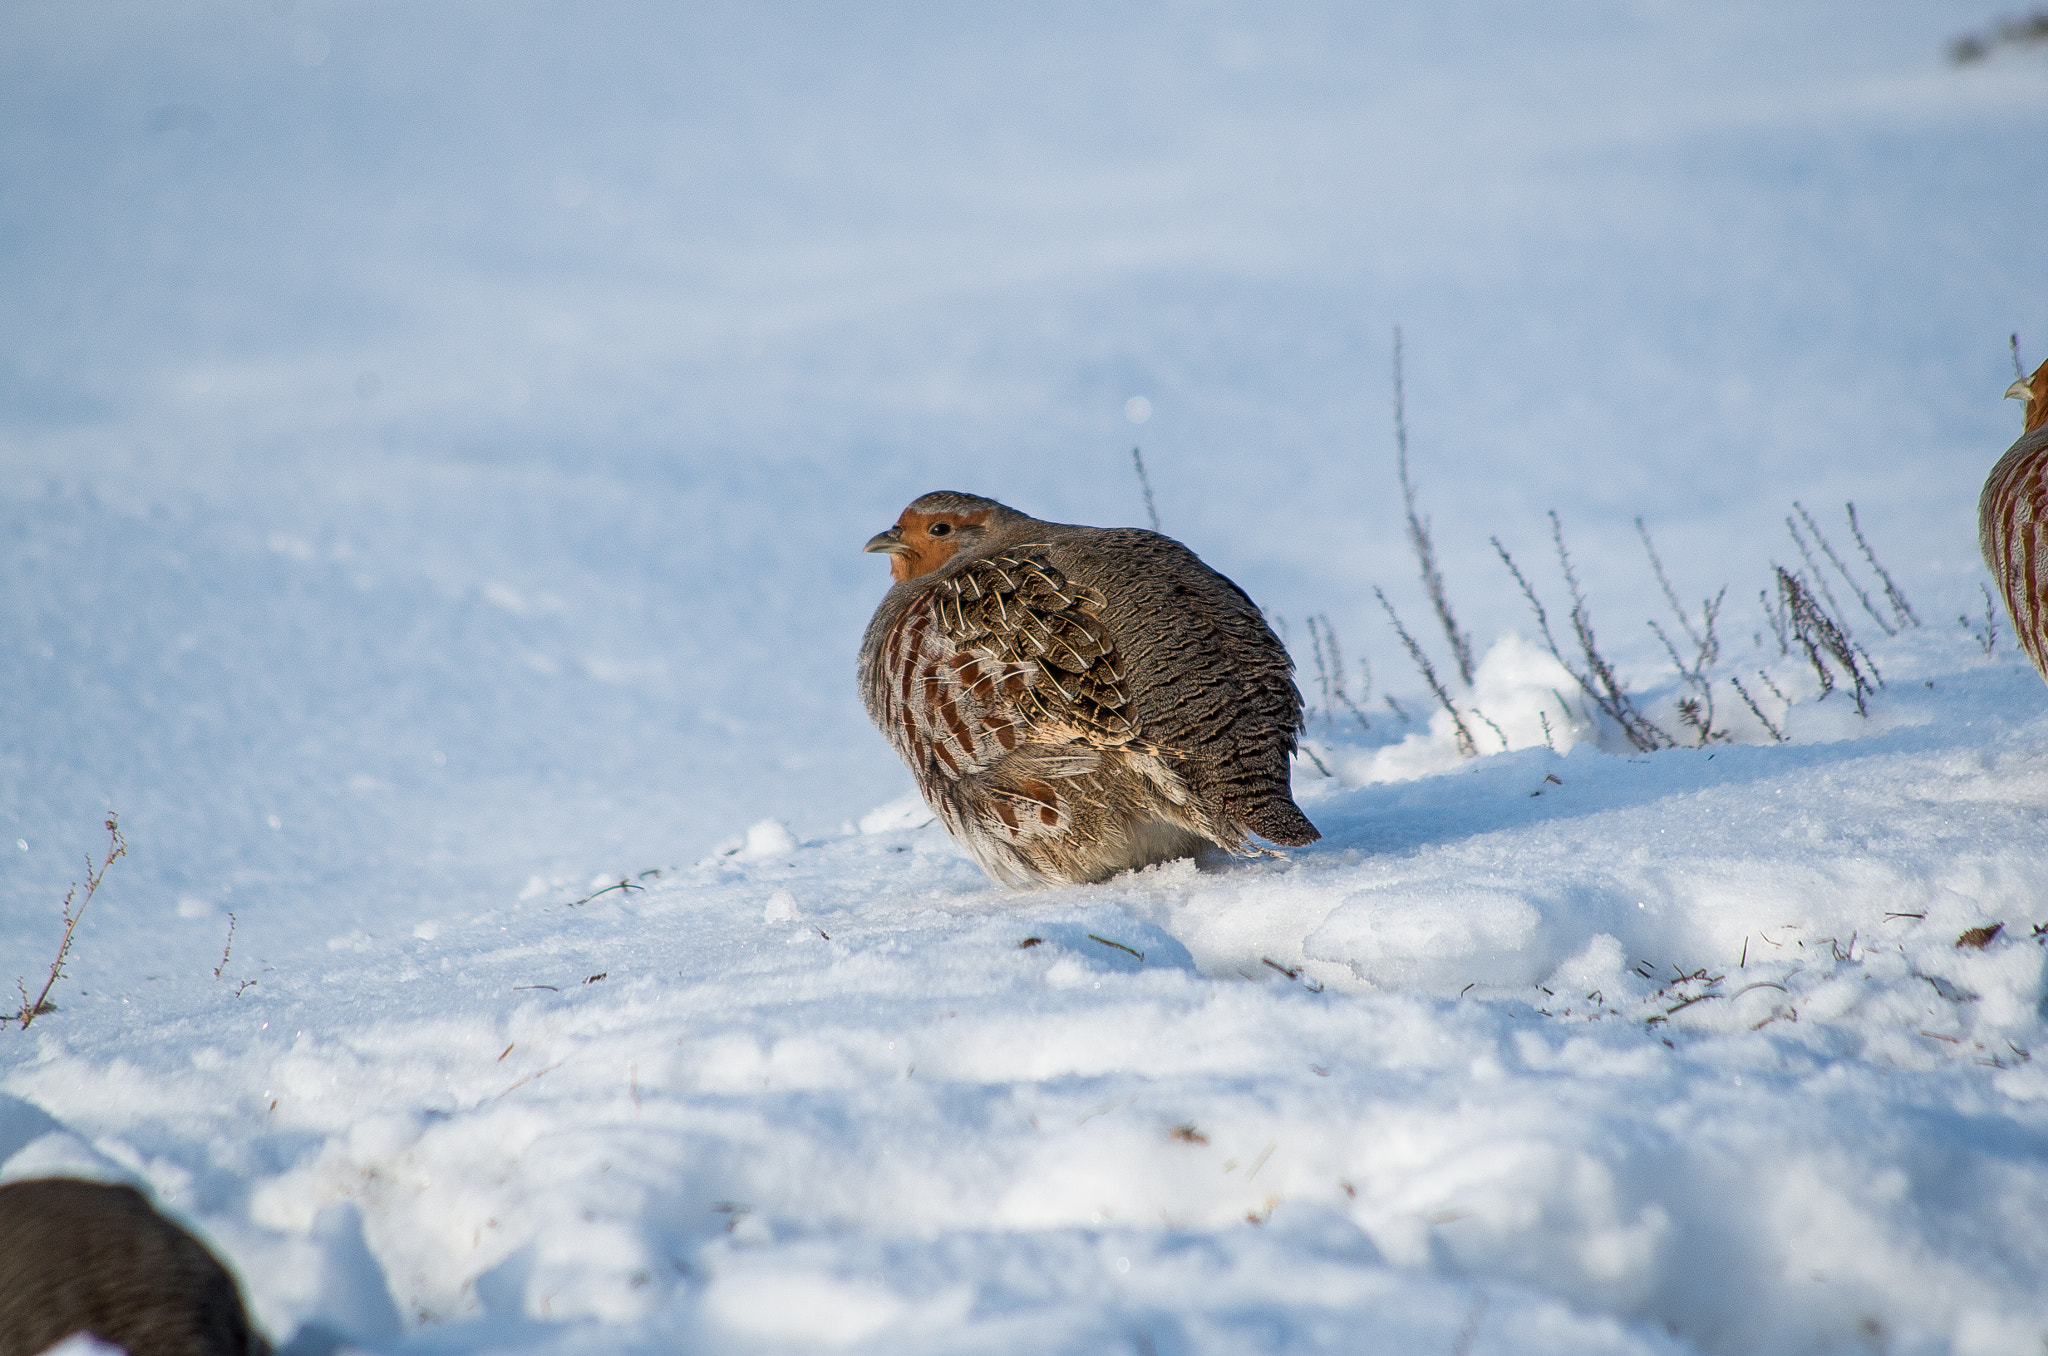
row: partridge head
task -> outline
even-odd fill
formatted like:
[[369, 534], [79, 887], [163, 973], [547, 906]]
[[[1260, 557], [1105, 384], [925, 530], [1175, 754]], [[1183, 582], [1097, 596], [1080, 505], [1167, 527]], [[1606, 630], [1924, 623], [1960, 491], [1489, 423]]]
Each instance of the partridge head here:
[[922, 794], [955, 838], [994, 878], [1013, 885], [1101, 880], [1117, 872], [1215, 848], [1248, 856], [1266, 852], [1254, 838], [1290, 847], [1320, 836], [1291, 800], [1289, 762], [1301, 729], [1301, 704], [1288, 655], [1248, 596], [1179, 543], [1156, 533], [1044, 522], [982, 496], [942, 490], [916, 499], [864, 549], [889, 555], [893, 581], [865, 634], [858, 668], [863, 697], [872, 718], [909, 766]]

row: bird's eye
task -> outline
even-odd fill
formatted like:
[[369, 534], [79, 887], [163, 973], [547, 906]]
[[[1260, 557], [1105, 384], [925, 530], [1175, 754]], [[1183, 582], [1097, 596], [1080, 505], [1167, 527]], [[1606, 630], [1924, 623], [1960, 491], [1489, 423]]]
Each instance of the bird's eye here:
[[937, 522], [930, 525], [927, 530], [930, 536], [939, 537], [949, 534], [952, 530], [951, 524], [943, 522]]

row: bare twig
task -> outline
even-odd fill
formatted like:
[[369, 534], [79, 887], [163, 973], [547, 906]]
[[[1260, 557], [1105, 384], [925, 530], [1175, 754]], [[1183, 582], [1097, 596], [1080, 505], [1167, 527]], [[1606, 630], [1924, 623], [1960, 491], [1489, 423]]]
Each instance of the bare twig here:
[[644, 891], [646, 887], [634, 883], [629, 879], [623, 878], [571, 903], [568, 907], [578, 907], [613, 891]]
[[1619, 725], [1634, 747], [1643, 752], [1675, 746], [1676, 741], [1641, 714], [1598, 647], [1590, 619], [1589, 609], [1564, 543], [1559, 516], [1552, 510], [1553, 539], [1560, 565], [1573, 601], [1571, 620], [1586, 661], [1587, 671], [1585, 676], [1573, 673], [1589, 696]]
[[78, 921], [95, 895], [112, 863], [127, 854], [127, 846], [118, 826], [118, 815], [110, 813], [105, 822], [109, 843], [104, 856], [97, 866], [88, 857], [83, 896], [79, 896], [79, 885], [74, 881], [64, 900], [62, 910], [65, 927], [59, 946], [42, 989], [32, 1001], [28, 999], [24, 981], [18, 981], [17, 986], [23, 997], [22, 1006], [15, 1016], [24, 1030], [31, 1024], [35, 1016], [45, 1011], [49, 993], [63, 973]]
[[[1839, 621], [1843, 611], [1831, 593], [1824, 574], [1819, 568], [1804, 537], [1789, 514], [1784, 520], [1790, 534], [1807, 566], [1808, 575], [1815, 591], [1826, 600], [1828, 612]], [[1848, 628], [1841, 626], [1844, 636], [1849, 634]]]
[[1144, 958], [1144, 953], [1124, 944], [1091, 932], [1087, 934], [1088, 938], [1099, 943], [1127, 953], [1142, 962]]
[[230, 924], [221, 960], [213, 970], [213, 975], [217, 981], [221, 980], [225, 969], [229, 962], [233, 937], [236, 925], [236, 916], [231, 910], [228, 914]]
[[1153, 490], [1139, 448], [1134, 446], [1132, 450], [1132, 456], [1135, 470], [1142, 489], [1144, 502], [1151, 528], [1155, 532], [1162, 530], [1156, 507]]
[[2019, 352], [2017, 334], [2014, 332], [2009, 335], [2009, 344], [2012, 364], [2016, 375], [2016, 379], [2025, 380], [2025, 374]]
[[1312, 613], [1307, 620], [1322, 700], [1321, 711], [1324, 717], [1326, 726], [1333, 725], [1330, 676], [1317, 617]]
[[1902, 627], [1906, 625], [1919, 626], [1920, 621], [1903, 594], [1886, 570], [1876, 558], [1872, 549], [1862, 534], [1853, 501], [1846, 504], [1847, 515], [1855, 540], [1874, 572], [1883, 583], [1888, 603], [1894, 614], [1895, 621]]
[[1966, 615], [1959, 616], [1959, 621], [1965, 628], [1970, 630], [1985, 655], [1989, 656], [1994, 653], [1997, 636], [1997, 606], [1987, 586], [1980, 582], [1980, 587], [1985, 603], [1984, 623], [1981, 629], [1973, 626], [1970, 618]]
[[1406, 630], [1394, 608], [1376, 585], [1373, 591], [1388, 614], [1397, 634], [1430, 690], [1453, 720], [1457, 745], [1461, 755], [1468, 757], [1476, 756], [1476, 746], [1470, 731], [1419, 645]]
[[[1370, 732], [1370, 722], [1358, 703], [1369, 700], [1372, 683], [1370, 660], [1361, 656], [1360, 663], [1364, 671], [1364, 687], [1356, 701], [1348, 692], [1348, 683], [1343, 655], [1336, 631], [1327, 614], [1322, 614], [1320, 618], [1321, 645], [1327, 650], [1329, 664], [1330, 694], [1336, 702], [1351, 712], [1363, 730]], [[1327, 712], [1333, 720], [1334, 712]]]
[[1834, 680], [1823, 657], [1831, 657], [1852, 683], [1852, 695], [1859, 715], [1867, 715], [1866, 695], [1874, 686], [1857, 662], [1857, 654], [1837, 620], [1829, 614], [1803, 585], [1799, 577], [1781, 567], [1774, 567], [1795, 636], [1817, 675], [1824, 699], [1834, 688]]
[[1779, 645], [1781, 656], [1789, 655], [1790, 639], [1789, 620], [1781, 604], [1775, 601], [1768, 590], [1760, 590], [1759, 599], [1767, 620]]
[[[1588, 670], [1582, 671], [1565, 658], [1548, 624], [1547, 613], [1533, 588], [1497, 537], [1490, 540], [1531, 606], [1547, 649], [1600, 711], [1608, 716], [1639, 751], [1674, 747], [1676, 742], [1641, 714], [1620, 685], [1609, 664], [1598, 651], [1585, 601], [1563, 543], [1559, 519], [1555, 512], [1550, 513], [1559, 560], [1574, 601], [1573, 626], [1587, 658]], [[1556, 694], [1569, 715], [1570, 711], [1561, 694]]]
[[1547, 622], [1547, 613], [1533, 589], [1498, 538], [1493, 536], [1490, 541], [1520, 587], [1536, 618], [1540, 632], [1549, 651], [1563, 663], [1562, 657]]
[[[1704, 653], [1707, 648], [1706, 640], [1694, 629], [1668, 578], [1642, 517], [1637, 516], [1634, 523], [1652, 566], [1655, 577], [1669, 605], [1696, 649]], [[1681, 672], [1686, 671], [1680, 663]]]
[[1785, 742], [1788, 737], [1764, 715], [1757, 703], [1743, 686], [1738, 678], [1731, 676], [1729, 680], [1748, 707], [1771, 736], [1775, 742]]
[[1416, 554], [1422, 583], [1451, 647], [1463, 683], [1469, 687], [1473, 679], [1474, 667], [1470, 636], [1459, 629], [1452, 614], [1442, 576], [1437, 566], [1428, 522], [1419, 516], [1415, 491], [1409, 472], [1402, 362], [1403, 350], [1401, 331], [1396, 326], [1393, 339], [1393, 392], [1398, 474], [1405, 506], [1409, 541]]
[[1477, 706], [1473, 704], [1470, 708], [1473, 715], [1488, 726], [1500, 741], [1502, 750], [1506, 751], [1510, 746], [1509, 740], [1500, 727]]
[[1824, 553], [1855, 594], [1866, 611], [1888, 636], [1896, 635], [1896, 628], [1880, 614], [1868, 594], [1851, 576], [1846, 566], [1834, 551], [1831, 544], [1808, 513], [1798, 501], [1794, 501], [1795, 508]]

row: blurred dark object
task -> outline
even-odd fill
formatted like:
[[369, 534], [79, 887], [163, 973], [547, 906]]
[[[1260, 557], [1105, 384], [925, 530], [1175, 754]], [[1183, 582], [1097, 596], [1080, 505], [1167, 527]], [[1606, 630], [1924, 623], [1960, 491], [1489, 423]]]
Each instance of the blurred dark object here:
[[1985, 59], [2001, 48], [2026, 48], [2048, 45], [2048, 11], [2039, 11], [2025, 17], [2003, 20], [1987, 32], [1962, 34], [1951, 41], [1948, 52], [1955, 65], [1968, 65]]
[[133, 1188], [69, 1179], [36, 1179], [0, 1186], [0, 1356], [32, 1356], [79, 1332], [126, 1349], [130, 1356], [268, 1356], [269, 1346], [250, 1324], [234, 1278], [201, 1242], [155, 1211], [147, 1199]]

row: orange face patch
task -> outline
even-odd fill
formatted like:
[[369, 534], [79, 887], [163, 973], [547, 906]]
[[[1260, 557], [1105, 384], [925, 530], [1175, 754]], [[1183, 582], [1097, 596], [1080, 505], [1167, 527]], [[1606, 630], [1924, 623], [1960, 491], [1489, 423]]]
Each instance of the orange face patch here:
[[943, 567], [957, 550], [956, 532], [959, 528], [982, 525], [989, 516], [986, 509], [969, 514], [949, 513], [923, 513], [906, 509], [896, 523], [905, 552], [891, 554], [890, 563], [892, 578], [899, 582], [926, 574]]

